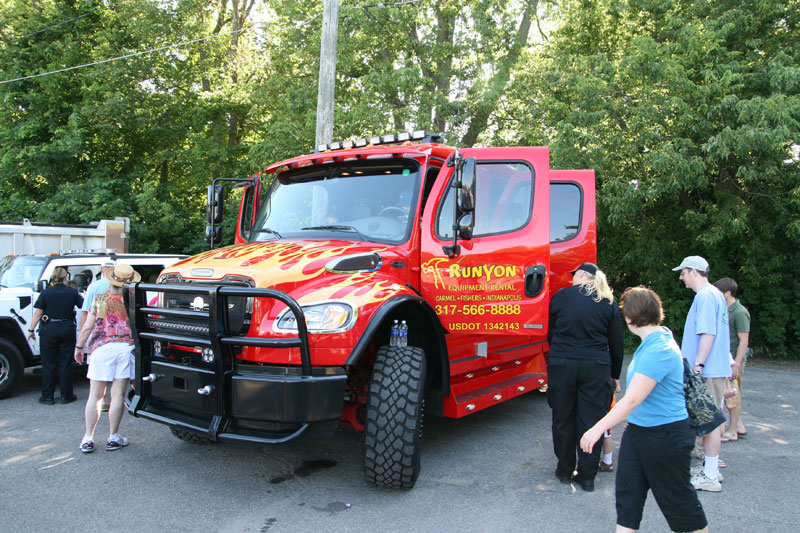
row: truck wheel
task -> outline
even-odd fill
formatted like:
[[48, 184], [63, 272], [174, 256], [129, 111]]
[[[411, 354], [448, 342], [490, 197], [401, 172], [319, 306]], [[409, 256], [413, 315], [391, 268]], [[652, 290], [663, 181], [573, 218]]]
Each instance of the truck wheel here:
[[420, 467], [420, 443], [423, 411], [426, 362], [424, 350], [417, 347], [384, 346], [377, 351], [369, 389], [365, 430], [365, 473], [367, 481], [374, 486], [383, 488], [408, 489], [413, 487], [418, 476]]
[[11, 393], [20, 381], [24, 371], [24, 364], [22, 356], [17, 348], [10, 342], [4, 339], [0, 339], [0, 399], [10, 396]]
[[192, 432], [178, 429], [170, 426], [170, 431], [174, 436], [183, 441], [198, 444], [213, 444], [214, 442], [207, 438], [198, 435]]

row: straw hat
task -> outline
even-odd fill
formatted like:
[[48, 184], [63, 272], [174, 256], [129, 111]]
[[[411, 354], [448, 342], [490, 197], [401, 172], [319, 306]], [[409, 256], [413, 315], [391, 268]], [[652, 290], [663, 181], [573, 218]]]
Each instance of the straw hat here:
[[124, 264], [116, 264], [113, 269], [109, 269], [105, 271], [104, 275], [111, 285], [118, 287], [122, 286], [126, 283], [133, 283], [141, 281], [141, 277], [130, 265]]

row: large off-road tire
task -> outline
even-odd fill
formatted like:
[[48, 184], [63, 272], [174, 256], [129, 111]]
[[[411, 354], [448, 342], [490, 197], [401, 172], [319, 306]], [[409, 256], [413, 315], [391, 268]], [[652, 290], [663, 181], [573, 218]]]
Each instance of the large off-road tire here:
[[212, 444], [215, 442], [207, 438], [202, 437], [192, 432], [170, 427], [171, 433], [177, 438], [183, 441], [198, 444]]
[[24, 363], [22, 355], [14, 344], [4, 339], [0, 339], [0, 399], [10, 396], [14, 389], [18, 384], [21, 379], [24, 372]]
[[369, 483], [382, 488], [409, 489], [414, 486], [420, 470], [420, 444], [423, 413], [426, 371], [425, 353], [421, 348], [409, 346], [404, 347], [384, 346], [378, 350], [373, 368], [369, 390], [365, 431], [365, 454], [364, 461], [366, 478]]

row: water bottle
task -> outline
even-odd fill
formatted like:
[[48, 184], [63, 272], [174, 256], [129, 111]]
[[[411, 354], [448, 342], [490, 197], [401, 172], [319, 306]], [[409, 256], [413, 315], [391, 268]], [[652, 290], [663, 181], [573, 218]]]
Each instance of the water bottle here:
[[393, 325], [392, 325], [390, 337], [390, 346], [397, 346], [399, 339], [399, 325], [398, 320], [395, 320]]
[[403, 320], [399, 328], [399, 332], [398, 345], [403, 347], [407, 346], [408, 336], [408, 326], [405, 320]]

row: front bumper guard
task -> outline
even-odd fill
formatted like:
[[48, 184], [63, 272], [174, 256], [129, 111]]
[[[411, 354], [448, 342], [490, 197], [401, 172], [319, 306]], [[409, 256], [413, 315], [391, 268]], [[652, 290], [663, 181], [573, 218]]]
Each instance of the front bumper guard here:
[[[335, 430], [341, 414], [347, 377], [343, 367], [311, 368], [308, 336], [302, 307], [293, 299], [281, 291], [236, 286], [179, 284], [135, 284], [129, 285], [125, 294], [136, 350], [135, 394], [129, 403], [129, 411], [134, 415], [193, 432], [214, 441], [223, 440], [269, 444], [285, 442], [310, 433], [330, 434]], [[231, 298], [270, 298], [280, 301], [292, 311], [298, 325], [298, 337], [282, 338], [260, 338], [232, 334], [227, 302]], [[247, 364], [236, 360], [235, 351], [245, 346], [280, 348], [299, 348], [302, 367], [284, 367]], [[147, 292], [173, 295], [204, 298], [208, 305], [207, 311], [147, 306]], [[195, 357], [179, 361], [155, 352], [155, 340], [162, 344], [213, 350], [214, 359], [212, 364], [198, 364]]]

